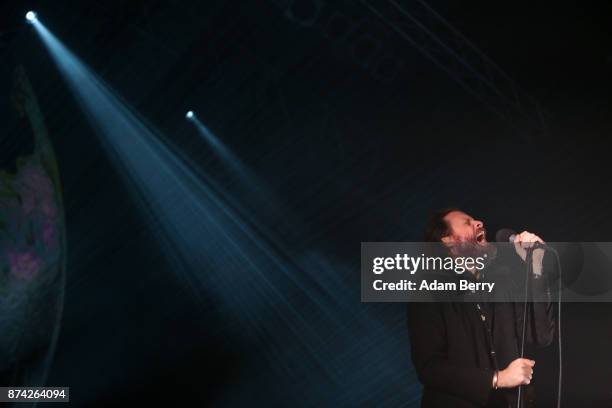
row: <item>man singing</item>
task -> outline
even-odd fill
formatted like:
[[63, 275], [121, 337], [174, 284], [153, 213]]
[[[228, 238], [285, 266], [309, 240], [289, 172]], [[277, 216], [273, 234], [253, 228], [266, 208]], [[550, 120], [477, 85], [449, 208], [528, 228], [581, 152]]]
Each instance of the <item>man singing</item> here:
[[[480, 273], [474, 270], [464, 274], [463, 279], [469, 278], [477, 282], [484, 279], [483, 275], [512, 276], [518, 280], [525, 280], [525, 260], [532, 260], [532, 271], [529, 282], [532, 293], [544, 294], [545, 301], [527, 303], [526, 319], [524, 324], [524, 302], [501, 302], [472, 301], [414, 303], [408, 304], [408, 323], [410, 335], [412, 359], [419, 379], [424, 386], [421, 407], [517, 407], [519, 395], [518, 389], [521, 385], [521, 407], [533, 407], [533, 389], [530, 383], [534, 375], [535, 361], [527, 358], [520, 358], [523, 329], [525, 334], [525, 344], [544, 347], [550, 344], [554, 336], [553, 308], [548, 295], [548, 276], [543, 264], [544, 251], [540, 249], [530, 249], [537, 242], [544, 242], [536, 235], [525, 231], [515, 236], [511, 262], [503, 262], [500, 256], [495, 259]], [[448, 250], [450, 255], [458, 255], [457, 251], [464, 245], [482, 249], [483, 254], [493, 247], [487, 240], [483, 222], [475, 219], [458, 209], [447, 209], [435, 213], [426, 225], [425, 240], [429, 242], [441, 242]], [[533, 255], [526, 256], [529, 249]]]

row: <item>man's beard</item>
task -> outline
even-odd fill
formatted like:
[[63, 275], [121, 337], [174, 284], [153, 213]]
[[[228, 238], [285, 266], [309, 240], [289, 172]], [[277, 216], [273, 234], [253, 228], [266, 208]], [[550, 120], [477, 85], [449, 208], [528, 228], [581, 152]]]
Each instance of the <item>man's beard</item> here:
[[487, 261], [492, 261], [497, 256], [497, 250], [496, 246], [486, 241], [480, 241], [476, 239], [477, 233], [476, 235], [468, 239], [461, 241], [455, 241], [450, 249], [451, 255], [455, 257], [473, 257], [471, 258], [483, 257], [487, 259]]

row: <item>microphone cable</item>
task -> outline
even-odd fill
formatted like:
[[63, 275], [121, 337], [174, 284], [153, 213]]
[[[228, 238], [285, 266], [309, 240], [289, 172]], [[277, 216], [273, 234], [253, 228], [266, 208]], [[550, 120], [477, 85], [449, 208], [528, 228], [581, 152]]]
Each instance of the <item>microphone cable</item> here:
[[557, 319], [558, 343], [558, 364], [559, 364], [557, 392], [557, 408], [561, 408], [562, 384], [562, 352], [561, 319], [562, 315], [561, 311], [562, 286], [562, 268], [558, 252], [554, 248], [548, 247], [548, 248], [555, 256], [556, 261], [559, 272], [558, 281], [559, 279], [558, 288], [558, 297], [557, 304], [558, 302]]

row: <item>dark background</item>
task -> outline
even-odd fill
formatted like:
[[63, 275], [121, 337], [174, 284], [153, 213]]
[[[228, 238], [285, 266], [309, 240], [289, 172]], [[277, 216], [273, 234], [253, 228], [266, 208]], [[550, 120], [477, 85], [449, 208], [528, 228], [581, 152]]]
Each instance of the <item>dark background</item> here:
[[[611, 104], [612, 38], [609, 31], [612, 9], [608, 2], [537, 2], [431, 1], [431, 7], [465, 37], [460, 40], [420, 2], [400, 2], [404, 9], [443, 43], [428, 43], [418, 29], [407, 39], [371, 10], [389, 10], [389, 2], [303, 0], [219, 1], [59, 1], [7, 2], [0, 5], [2, 61], [23, 62], [37, 93], [58, 158], [62, 177], [68, 236], [68, 285], [63, 327], [48, 384], [70, 386], [74, 404], [106, 406], [121, 399], [180, 400], [234, 406], [267, 402], [272, 405], [417, 406], [419, 386], [411, 366], [403, 306], [359, 303], [358, 255], [361, 241], [419, 241], [425, 217], [433, 209], [455, 204], [485, 222], [491, 232], [502, 226], [534, 231], [548, 241], [609, 241]], [[38, 37], [22, 20], [27, 9], [35, 9], [45, 25], [135, 109], [232, 193], [235, 188], [221, 161], [213, 156], [183, 115], [193, 108], [208, 126], [271, 190], [288, 212], [276, 215], [236, 190], [235, 197], [249, 204], [251, 219], [271, 228], [297, 258], [296, 280], [336, 288], [338, 326], [329, 326], [295, 294], [294, 304], [315, 334], [290, 333], [282, 323], [286, 310], [276, 306], [261, 338], [231, 318], [204, 292], [195, 294], [174, 278], [149, 225], [139, 211]], [[611, 406], [612, 310], [610, 304], [567, 304], [564, 308], [564, 406]], [[536, 355], [540, 406], [551, 406], [556, 390], [556, 350], [554, 346]], [[442, 62], [454, 52], [474, 70]], [[506, 73], [482, 63], [478, 49]], [[487, 81], [489, 92], [471, 92]], [[9, 145], [27, 151], [26, 140]], [[505, 96], [491, 98], [491, 86]]]

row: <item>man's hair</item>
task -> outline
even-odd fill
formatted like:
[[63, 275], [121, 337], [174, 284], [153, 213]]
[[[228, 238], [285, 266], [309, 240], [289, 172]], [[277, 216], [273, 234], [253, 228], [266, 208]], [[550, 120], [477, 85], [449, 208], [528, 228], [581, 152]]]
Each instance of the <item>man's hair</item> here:
[[428, 221], [425, 226], [424, 237], [424, 242], [441, 242], [442, 237], [446, 236], [450, 234], [450, 229], [448, 224], [444, 219], [445, 216], [451, 212], [456, 211], [462, 211], [458, 208], [454, 207], [449, 207], [434, 212], [430, 217]]

